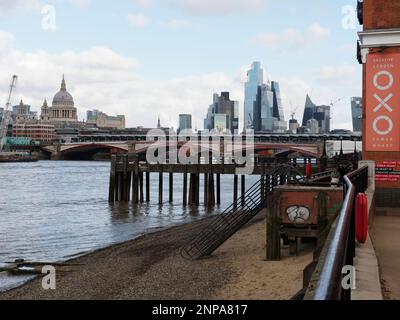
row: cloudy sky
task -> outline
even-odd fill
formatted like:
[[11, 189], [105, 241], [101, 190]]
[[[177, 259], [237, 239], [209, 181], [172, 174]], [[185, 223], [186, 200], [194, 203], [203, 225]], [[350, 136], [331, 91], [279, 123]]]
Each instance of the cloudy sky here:
[[214, 92], [231, 91], [232, 98], [240, 101], [242, 117], [246, 72], [253, 60], [261, 61], [268, 78], [280, 82], [287, 118], [293, 112], [301, 119], [307, 92], [317, 104], [334, 104], [332, 125], [336, 128], [351, 128], [350, 97], [361, 95], [361, 69], [356, 60], [355, 50], [358, 26], [354, 22], [353, 0], [301, 0], [117, 0], [0, 0], [0, 105], [5, 104], [8, 85], [13, 74], [19, 75], [18, 88], [14, 97], [15, 104], [21, 98], [35, 110], [39, 110], [44, 98], [51, 100], [60, 87], [61, 77], [65, 74], [68, 90], [73, 95], [80, 119], [85, 117], [86, 110], [96, 108], [110, 114], [126, 114], [128, 126], [156, 126], [158, 114], [163, 125], [177, 127], [178, 113], [192, 113], [199, 130]]

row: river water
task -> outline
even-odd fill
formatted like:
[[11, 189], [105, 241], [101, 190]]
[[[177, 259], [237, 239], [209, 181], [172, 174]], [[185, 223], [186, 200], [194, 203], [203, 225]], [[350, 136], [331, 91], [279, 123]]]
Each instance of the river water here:
[[[232, 203], [233, 177], [221, 176], [221, 206], [211, 211], [205, 209], [202, 205], [198, 208], [183, 207], [182, 203], [183, 175], [174, 175], [174, 201], [172, 205], [168, 203], [167, 174], [164, 178], [164, 206], [158, 206], [158, 175], [152, 174], [151, 203], [137, 206], [130, 204], [108, 204], [108, 185], [110, 165], [108, 162], [62, 161], [40, 161], [35, 163], [0, 163], [0, 266], [16, 259], [24, 259], [30, 261], [52, 262], [63, 261], [106, 246], [130, 240], [157, 229], [194, 221], [211, 215], [218, 214]], [[25, 276], [17, 277], [10, 277], [0, 272], [0, 292], [24, 283], [29, 278]], [[246, 181], [248, 187], [257, 180], [253, 177]]]

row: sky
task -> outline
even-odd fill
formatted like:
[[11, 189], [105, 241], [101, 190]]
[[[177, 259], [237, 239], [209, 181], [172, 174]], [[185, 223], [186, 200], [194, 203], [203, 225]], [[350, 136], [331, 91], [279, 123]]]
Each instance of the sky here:
[[361, 95], [361, 68], [356, 59], [356, 46], [358, 26], [355, 14], [355, 0], [159, 0], [0, 0], [0, 105], [5, 105], [9, 83], [13, 74], [19, 75], [18, 87], [12, 99], [15, 104], [21, 99], [38, 112], [45, 98], [51, 103], [55, 93], [59, 90], [63, 73], [67, 83], [67, 89], [73, 96], [80, 120], [85, 119], [86, 111], [97, 108], [110, 115], [125, 114], [128, 127], [142, 126], [155, 127], [159, 115], [163, 126], [177, 127], [179, 113], [192, 113], [195, 127], [201, 129], [214, 92], [231, 91], [231, 98], [240, 102], [240, 118], [243, 119], [244, 84], [247, 71], [253, 61], [261, 61], [267, 79], [280, 82], [284, 108], [288, 120], [293, 112], [296, 118], [301, 121], [307, 93], [316, 104], [332, 105], [332, 127], [351, 129], [350, 97]]

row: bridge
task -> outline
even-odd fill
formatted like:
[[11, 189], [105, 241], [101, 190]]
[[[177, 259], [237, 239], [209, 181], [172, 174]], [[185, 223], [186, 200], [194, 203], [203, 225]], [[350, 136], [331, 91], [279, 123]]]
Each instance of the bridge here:
[[198, 141], [180, 141], [169, 144], [164, 141], [126, 141], [92, 142], [81, 142], [58, 144], [41, 147], [41, 150], [48, 154], [52, 160], [85, 159], [89, 159], [99, 152], [104, 152], [109, 154], [130, 153], [134, 153], [143, 157], [151, 146], [152, 150], [159, 149], [159, 150], [176, 147], [178, 152], [182, 152], [192, 150], [198, 150], [199, 153], [205, 152], [220, 153], [223, 149], [225, 154], [240, 154], [244, 152], [254, 152], [255, 155], [284, 158], [292, 157], [309, 158], [320, 158], [323, 153], [323, 144], [319, 143], [310, 143], [306, 144], [292, 143], [277, 143], [261, 142], [248, 144], [235, 141], [232, 145], [228, 144], [228, 150], [226, 142], [222, 140], [218, 142]]
[[[264, 142], [305, 143], [323, 142], [328, 140], [333, 141], [362, 141], [362, 133], [347, 133], [339, 134], [335, 133], [323, 134], [278, 134], [274, 133], [266, 134], [256, 134], [254, 136], [254, 142]], [[126, 134], [117, 133], [119, 134], [80, 134], [78, 137], [72, 138], [72, 143], [89, 142], [108, 142], [145, 141], [154, 138], [150, 135]], [[198, 135], [190, 136], [191, 140], [198, 137]]]

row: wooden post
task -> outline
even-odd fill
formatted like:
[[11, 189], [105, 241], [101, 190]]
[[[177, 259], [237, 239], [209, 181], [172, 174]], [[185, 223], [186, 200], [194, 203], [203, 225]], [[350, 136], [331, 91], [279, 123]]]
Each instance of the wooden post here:
[[267, 261], [280, 261], [280, 220], [278, 208], [278, 203], [277, 205], [278, 199], [274, 195], [272, 200], [268, 201], [267, 224], [267, 250], [266, 257]]
[[128, 201], [128, 193], [127, 195], [128, 189], [128, 175], [127, 171], [128, 161], [128, 155], [123, 155], [122, 158], [123, 164], [122, 183], [122, 189], [121, 193], [122, 197], [121, 201]]
[[246, 190], [244, 189], [246, 189], [245, 184], [245, 175], [242, 175], [241, 178], [241, 192], [242, 200], [242, 204], [243, 206], [245, 201], [244, 199]]
[[171, 171], [169, 174], [169, 202], [172, 203], [173, 201], [173, 174]]
[[204, 176], [204, 203], [207, 208], [209, 205], [209, 178], [208, 173], [205, 173]]
[[161, 171], [159, 174], [159, 201], [158, 201], [160, 205], [163, 203], [163, 174]]
[[140, 174], [139, 172], [139, 186], [140, 202], [143, 203], [144, 201], [143, 182], [144, 176], [142, 171]]
[[209, 178], [209, 182], [210, 200], [210, 206], [215, 206], [215, 188], [214, 179], [214, 175], [215, 174], [211, 173]]
[[126, 193], [127, 197], [127, 201], [130, 201], [131, 192], [132, 176], [132, 172], [128, 172], [127, 177], [127, 189]]
[[190, 175], [189, 190], [189, 205], [193, 205], [194, 203], [194, 174], [191, 173]]
[[195, 195], [196, 201], [195, 203], [197, 207], [200, 205], [200, 174], [198, 174], [200, 173], [196, 174], [196, 188], [195, 186], [196, 191]]
[[188, 175], [186, 171], [183, 175], [183, 205], [186, 206], [187, 204], [187, 185]]
[[109, 202], [114, 202], [115, 198], [116, 179], [116, 155], [112, 155], [111, 158], [110, 178], [109, 183]]
[[233, 198], [233, 202], [236, 202], [238, 198], [238, 175], [234, 175], [234, 187]]
[[134, 156], [134, 169], [132, 173], [132, 201], [134, 204], [138, 204], [139, 202], [139, 167], [138, 158], [135, 154]]
[[150, 172], [146, 172], [146, 202], [150, 202]]
[[122, 194], [123, 190], [122, 185], [123, 181], [122, 180], [122, 172], [120, 172], [116, 175], [118, 175], [118, 188], [117, 201], [122, 201]]
[[220, 174], [217, 174], [217, 183], [216, 181], [217, 187], [216, 186], [217, 190], [217, 204], [220, 205], [221, 203], [221, 187], [220, 182], [221, 182], [220, 178]]
[[115, 190], [115, 195], [113, 196], [115, 196], [114, 200], [118, 202], [119, 200], [119, 174], [120, 173], [116, 172]]

